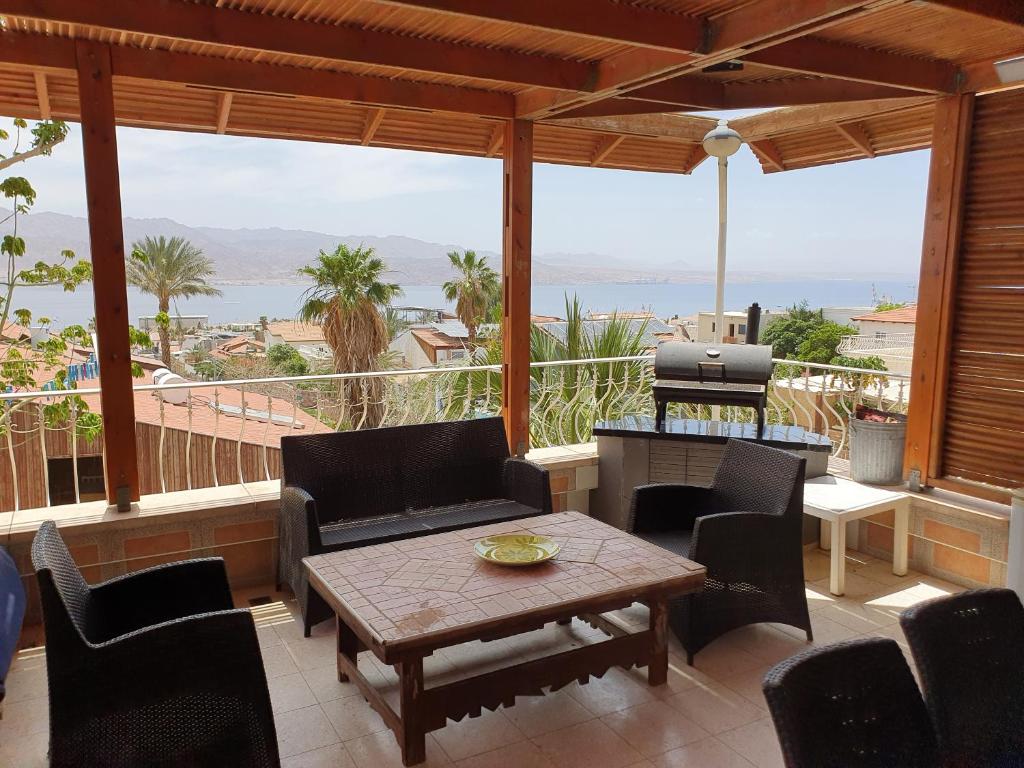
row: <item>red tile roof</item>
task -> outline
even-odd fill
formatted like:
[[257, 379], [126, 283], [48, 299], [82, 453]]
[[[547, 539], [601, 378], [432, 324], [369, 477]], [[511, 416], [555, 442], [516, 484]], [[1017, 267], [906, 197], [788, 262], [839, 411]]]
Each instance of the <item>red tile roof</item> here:
[[917, 307], [915, 303], [907, 306], [896, 309], [880, 312], [871, 313], [850, 318], [855, 321], [884, 322], [914, 324], [916, 323], [916, 315]]

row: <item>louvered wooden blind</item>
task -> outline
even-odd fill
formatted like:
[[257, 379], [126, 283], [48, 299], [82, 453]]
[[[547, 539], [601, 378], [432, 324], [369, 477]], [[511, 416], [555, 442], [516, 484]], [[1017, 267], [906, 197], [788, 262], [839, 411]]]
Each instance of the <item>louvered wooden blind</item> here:
[[957, 271], [955, 306], [943, 437], [942, 470], [945, 476], [1010, 488], [1024, 486], [1024, 118], [1024, 92], [1020, 91], [978, 97], [966, 181], [965, 213]]

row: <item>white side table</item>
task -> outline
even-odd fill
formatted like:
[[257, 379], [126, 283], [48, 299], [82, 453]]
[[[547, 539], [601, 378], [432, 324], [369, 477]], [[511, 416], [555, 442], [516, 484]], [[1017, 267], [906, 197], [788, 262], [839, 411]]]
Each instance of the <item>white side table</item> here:
[[907, 574], [910, 497], [905, 493], [871, 487], [843, 478], [826, 475], [806, 481], [804, 488], [804, 512], [821, 520], [820, 536], [822, 549], [830, 549], [830, 592], [837, 596], [845, 593], [845, 579], [846, 523], [890, 509], [895, 509], [893, 560], [893, 574], [903, 575]]

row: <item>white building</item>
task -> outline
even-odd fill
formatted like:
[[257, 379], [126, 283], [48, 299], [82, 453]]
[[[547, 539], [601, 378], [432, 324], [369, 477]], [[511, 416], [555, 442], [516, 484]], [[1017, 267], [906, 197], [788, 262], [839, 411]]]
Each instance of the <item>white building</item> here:
[[458, 321], [446, 321], [414, 325], [395, 338], [389, 346], [390, 350], [399, 354], [405, 366], [412, 369], [430, 367], [469, 357], [469, 335], [465, 325]]
[[[742, 311], [725, 311], [724, 316], [724, 325], [723, 342], [744, 344], [747, 330], [747, 310]], [[696, 341], [704, 343], [712, 343], [715, 339], [715, 312], [700, 312], [697, 317]], [[787, 310], [761, 309], [760, 329], [764, 329], [768, 323], [777, 318], [788, 315]]]
[[[187, 330], [208, 328], [209, 324], [209, 319], [208, 315], [195, 315], [170, 315], [170, 328]], [[152, 316], [138, 316], [138, 329], [145, 331], [157, 330], [156, 315]]]
[[855, 335], [844, 337], [838, 349], [839, 354], [859, 358], [874, 356], [881, 358], [885, 362], [887, 370], [907, 374], [911, 373], [916, 321], [916, 305], [909, 306], [882, 312], [872, 312], [853, 317], [852, 322], [859, 332]]

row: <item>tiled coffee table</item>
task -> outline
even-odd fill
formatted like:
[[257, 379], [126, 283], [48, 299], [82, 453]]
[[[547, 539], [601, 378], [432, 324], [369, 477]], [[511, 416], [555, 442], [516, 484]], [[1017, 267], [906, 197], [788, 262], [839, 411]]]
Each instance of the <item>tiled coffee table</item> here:
[[[705, 568], [577, 512], [564, 512], [305, 558], [311, 584], [337, 613], [339, 680], [352, 680], [398, 738], [405, 766], [425, 760], [425, 734], [443, 727], [449, 717], [455, 720], [513, 704], [516, 696], [541, 694], [604, 672], [611, 667], [647, 667], [649, 685], [664, 684], [667, 674], [667, 600], [702, 589]], [[615, 631], [610, 639], [434, 687], [424, 687], [423, 659], [438, 649], [475, 640], [501, 638], [537, 629], [548, 623], [583, 616], [607, 628], [599, 614], [629, 606], [637, 601], [650, 607], [649, 629], [636, 632]], [[521, 532], [551, 536], [563, 547], [557, 559], [530, 567], [497, 566], [476, 558], [472, 543], [488, 535]], [[394, 665], [401, 683], [398, 711], [357, 669], [357, 653], [366, 648], [385, 664]]]

